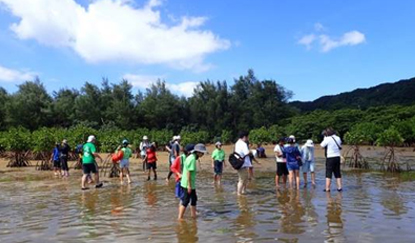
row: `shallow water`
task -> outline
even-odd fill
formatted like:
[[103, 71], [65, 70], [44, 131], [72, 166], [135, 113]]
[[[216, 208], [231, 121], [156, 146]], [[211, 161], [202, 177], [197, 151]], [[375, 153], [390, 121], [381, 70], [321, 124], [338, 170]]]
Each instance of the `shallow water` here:
[[282, 189], [274, 190], [274, 172], [257, 172], [255, 181], [250, 184], [247, 196], [239, 198], [234, 194], [237, 175], [232, 173], [225, 173], [222, 186], [216, 187], [212, 184], [211, 173], [203, 170], [198, 175], [199, 218], [194, 221], [190, 219], [180, 222], [176, 221], [178, 201], [174, 197], [174, 182], [167, 186], [163, 180], [144, 182], [144, 177], [134, 172], [135, 183], [129, 186], [120, 186], [117, 180], [109, 180], [103, 188], [82, 192], [79, 187], [79, 174], [74, 174], [68, 181], [49, 177], [41, 181], [0, 182], [0, 242], [141, 242], [145, 241], [158, 242], [325, 242], [414, 242], [415, 200], [414, 181], [403, 182], [397, 177], [375, 172], [343, 172], [345, 192], [323, 193], [324, 175], [323, 166], [318, 166], [317, 187], [297, 190]]

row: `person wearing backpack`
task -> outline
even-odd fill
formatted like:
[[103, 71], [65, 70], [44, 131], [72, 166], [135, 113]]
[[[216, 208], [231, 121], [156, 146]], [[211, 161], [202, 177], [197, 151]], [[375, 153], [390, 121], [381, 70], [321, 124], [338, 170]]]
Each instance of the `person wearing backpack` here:
[[129, 184], [133, 183], [132, 182], [130, 176], [129, 164], [129, 160], [132, 156], [132, 151], [130, 147], [129, 149], [129, 144], [128, 140], [124, 139], [122, 142], [122, 146], [119, 146], [116, 151], [117, 154], [120, 150], [123, 152], [123, 157], [120, 162], [120, 182], [122, 186], [124, 184], [123, 177], [125, 175]]
[[172, 165], [170, 169], [175, 175], [175, 179], [176, 183], [175, 192], [176, 198], [177, 198], [181, 199], [183, 192], [180, 184], [182, 175], [183, 167], [184, 162], [189, 155], [192, 150], [193, 152], [194, 146], [193, 144], [188, 144], [184, 147], [183, 152], [183, 154], [176, 158]]
[[244, 161], [243, 165], [242, 166], [238, 171], [238, 175], [237, 194], [239, 196], [246, 194], [246, 189], [248, 182], [249, 175], [248, 170], [252, 165], [251, 159], [250, 157], [252, 154], [248, 147], [248, 145], [249, 133], [244, 131], [239, 133], [239, 140], [236, 142], [235, 147], [235, 153], [239, 155], [239, 157], [243, 159]]
[[342, 190], [342, 182], [340, 165], [341, 161], [341, 151], [342, 147], [341, 146], [342, 142], [340, 138], [336, 135], [335, 131], [331, 128], [327, 128], [324, 133], [324, 139], [320, 145], [320, 146], [326, 150], [326, 185], [324, 191], [330, 192], [331, 183], [332, 175], [334, 174], [337, 184], [337, 189], [340, 193]]
[[186, 159], [183, 166], [183, 171], [182, 175], [181, 184], [183, 194], [181, 198], [181, 203], [179, 207], [179, 212], [178, 219], [182, 220], [187, 207], [190, 202], [191, 208], [191, 214], [192, 218], [196, 218], [196, 208], [198, 197], [197, 199], [196, 186], [196, 166], [197, 160], [204, 156], [207, 152], [206, 146], [203, 144], [196, 144], [192, 152]]
[[307, 173], [310, 172], [312, 185], [315, 186], [315, 175], [314, 170], [315, 164], [314, 151], [314, 144], [313, 142], [310, 138], [301, 149], [302, 156], [303, 162], [302, 170], [304, 179], [304, 185], [306, 188], [308, 182], [307, 177]]

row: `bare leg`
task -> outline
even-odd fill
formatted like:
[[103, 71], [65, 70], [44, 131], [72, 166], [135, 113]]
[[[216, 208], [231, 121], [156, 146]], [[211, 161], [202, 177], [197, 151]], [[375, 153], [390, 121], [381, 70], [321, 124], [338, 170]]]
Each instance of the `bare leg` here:
[[101, 184], [100, 183], [99, 177], [99, 173], [98, 172], [94, 174], [96, 186], [97, 185]]
[[311, 177], [312, 185], [316, 185], [315, 182], [315, 173], [313, 172], [311, 172]]
[[155, 169], [153, 167], [154, 180], [157, 180], [157, 173]]
[[123, 183], [123, 179], [124, 173], [123, 175], [124, 168], [121, 168], [120, 171], [120, 180], [121, 186]]
[[304, 180], [304, 184], [307, 185], [308, 181], [307, 180], [307, 173], [303, 173]]
[[338, 189], [342, 189], [342, 179], [340, 178], [338, 178], [336, 179], [337, 183], [337, 187]]
[[81, 188], [86, 188], [85, 183], [86, 185], [87, 175], [85, 174], [83, 174], [81, 182]]
[[298, 190], [300, 187], [300, 174], [298, 170], [295, 170], [294, 173], [295, 173], [296, 181], [296, 186]]
[[279, 177], [277, 174], [275, 177], [275, 184], [278, 189], [279, 187]]
[[124, 169], [126, 169], [126, 175], [128, 183], [131, 184], [132, 181], [131, 181], [129, 168], [128, 167]]
[[185, 207], [182, 205], [179, 206], [179, 211], [178, 220], [182, 220], [185, 212], [186, 211], [186, 207]]
[[283, 175], [282, 179], [283, 177], [283, 184], [286, 185], [287, 179], [287, 175]]
[[331, 180], [330, 178], [326, 178], [326, 191], [329, 191], [330, 190]]
[[293, 187], [293, 183], [294, 171], [289, 171], [289, 179], [288, 177], [289, 181], [289, 185], [291, 189]]
[[191, 216], [192, 218], [196, 218], [197, 214], [196, 216], [196, 206], [192, 206], [190, 207], [191, 211]]

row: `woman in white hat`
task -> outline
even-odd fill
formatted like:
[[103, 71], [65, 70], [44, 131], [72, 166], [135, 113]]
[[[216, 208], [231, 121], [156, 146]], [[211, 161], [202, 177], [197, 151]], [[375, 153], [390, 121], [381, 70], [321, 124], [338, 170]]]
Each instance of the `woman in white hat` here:
[[150, 146], [150, 142], [149, 144], [148, 138], [147, 136], [143, 136], [143, 140], [140, 144], [139, 146], [141, 159], [143, 160], [143, 171], [146, 171], [146, 167], [147, 167], [146, 163], [144, 159], [146, 156], [146, 152], [147, 148], [151, 147]]
[[314, 149], [314, 145], [313, 141], [311, 139], [307, 140], [303, 147], [301, 149], [302, 158], [303, 162], [302, 170], [304, 178], [304, 186], [306, 187], [308, 182], [307, 179], [307, 173], [310, 172], [312, 185], [315, 186], [315, 174], [314, 170], [315, 162]]

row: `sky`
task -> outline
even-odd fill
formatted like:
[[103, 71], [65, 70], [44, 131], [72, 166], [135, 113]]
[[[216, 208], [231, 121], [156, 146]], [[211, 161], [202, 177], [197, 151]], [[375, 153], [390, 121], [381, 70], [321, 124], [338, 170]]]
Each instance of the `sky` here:
[[325, 95], [331, 95], [394, 81], [415, 77], [415, 0], [350, 0], [346, 1], [330, 0], [225, 0], [59, 0], [0, 0], [0, 86], [13, 93], [20, 83], [39, 77], [49, 92], [56, 91], [62, 88], [81, 88], [86, 81], [99, 85], [104, 77], [114, 84], [126, 79], [134, 86], [134, 92], [143, 91], [158, 79], [165, 80], [168, 88], [175, 94], [189, 97], [199, 81], [226, 81], [231, 85], [238, 76], [246, 74], [248, 69], [253, 69], [258, 79], [271, 79], [294, 93], [292, 100], [310, 101]]

